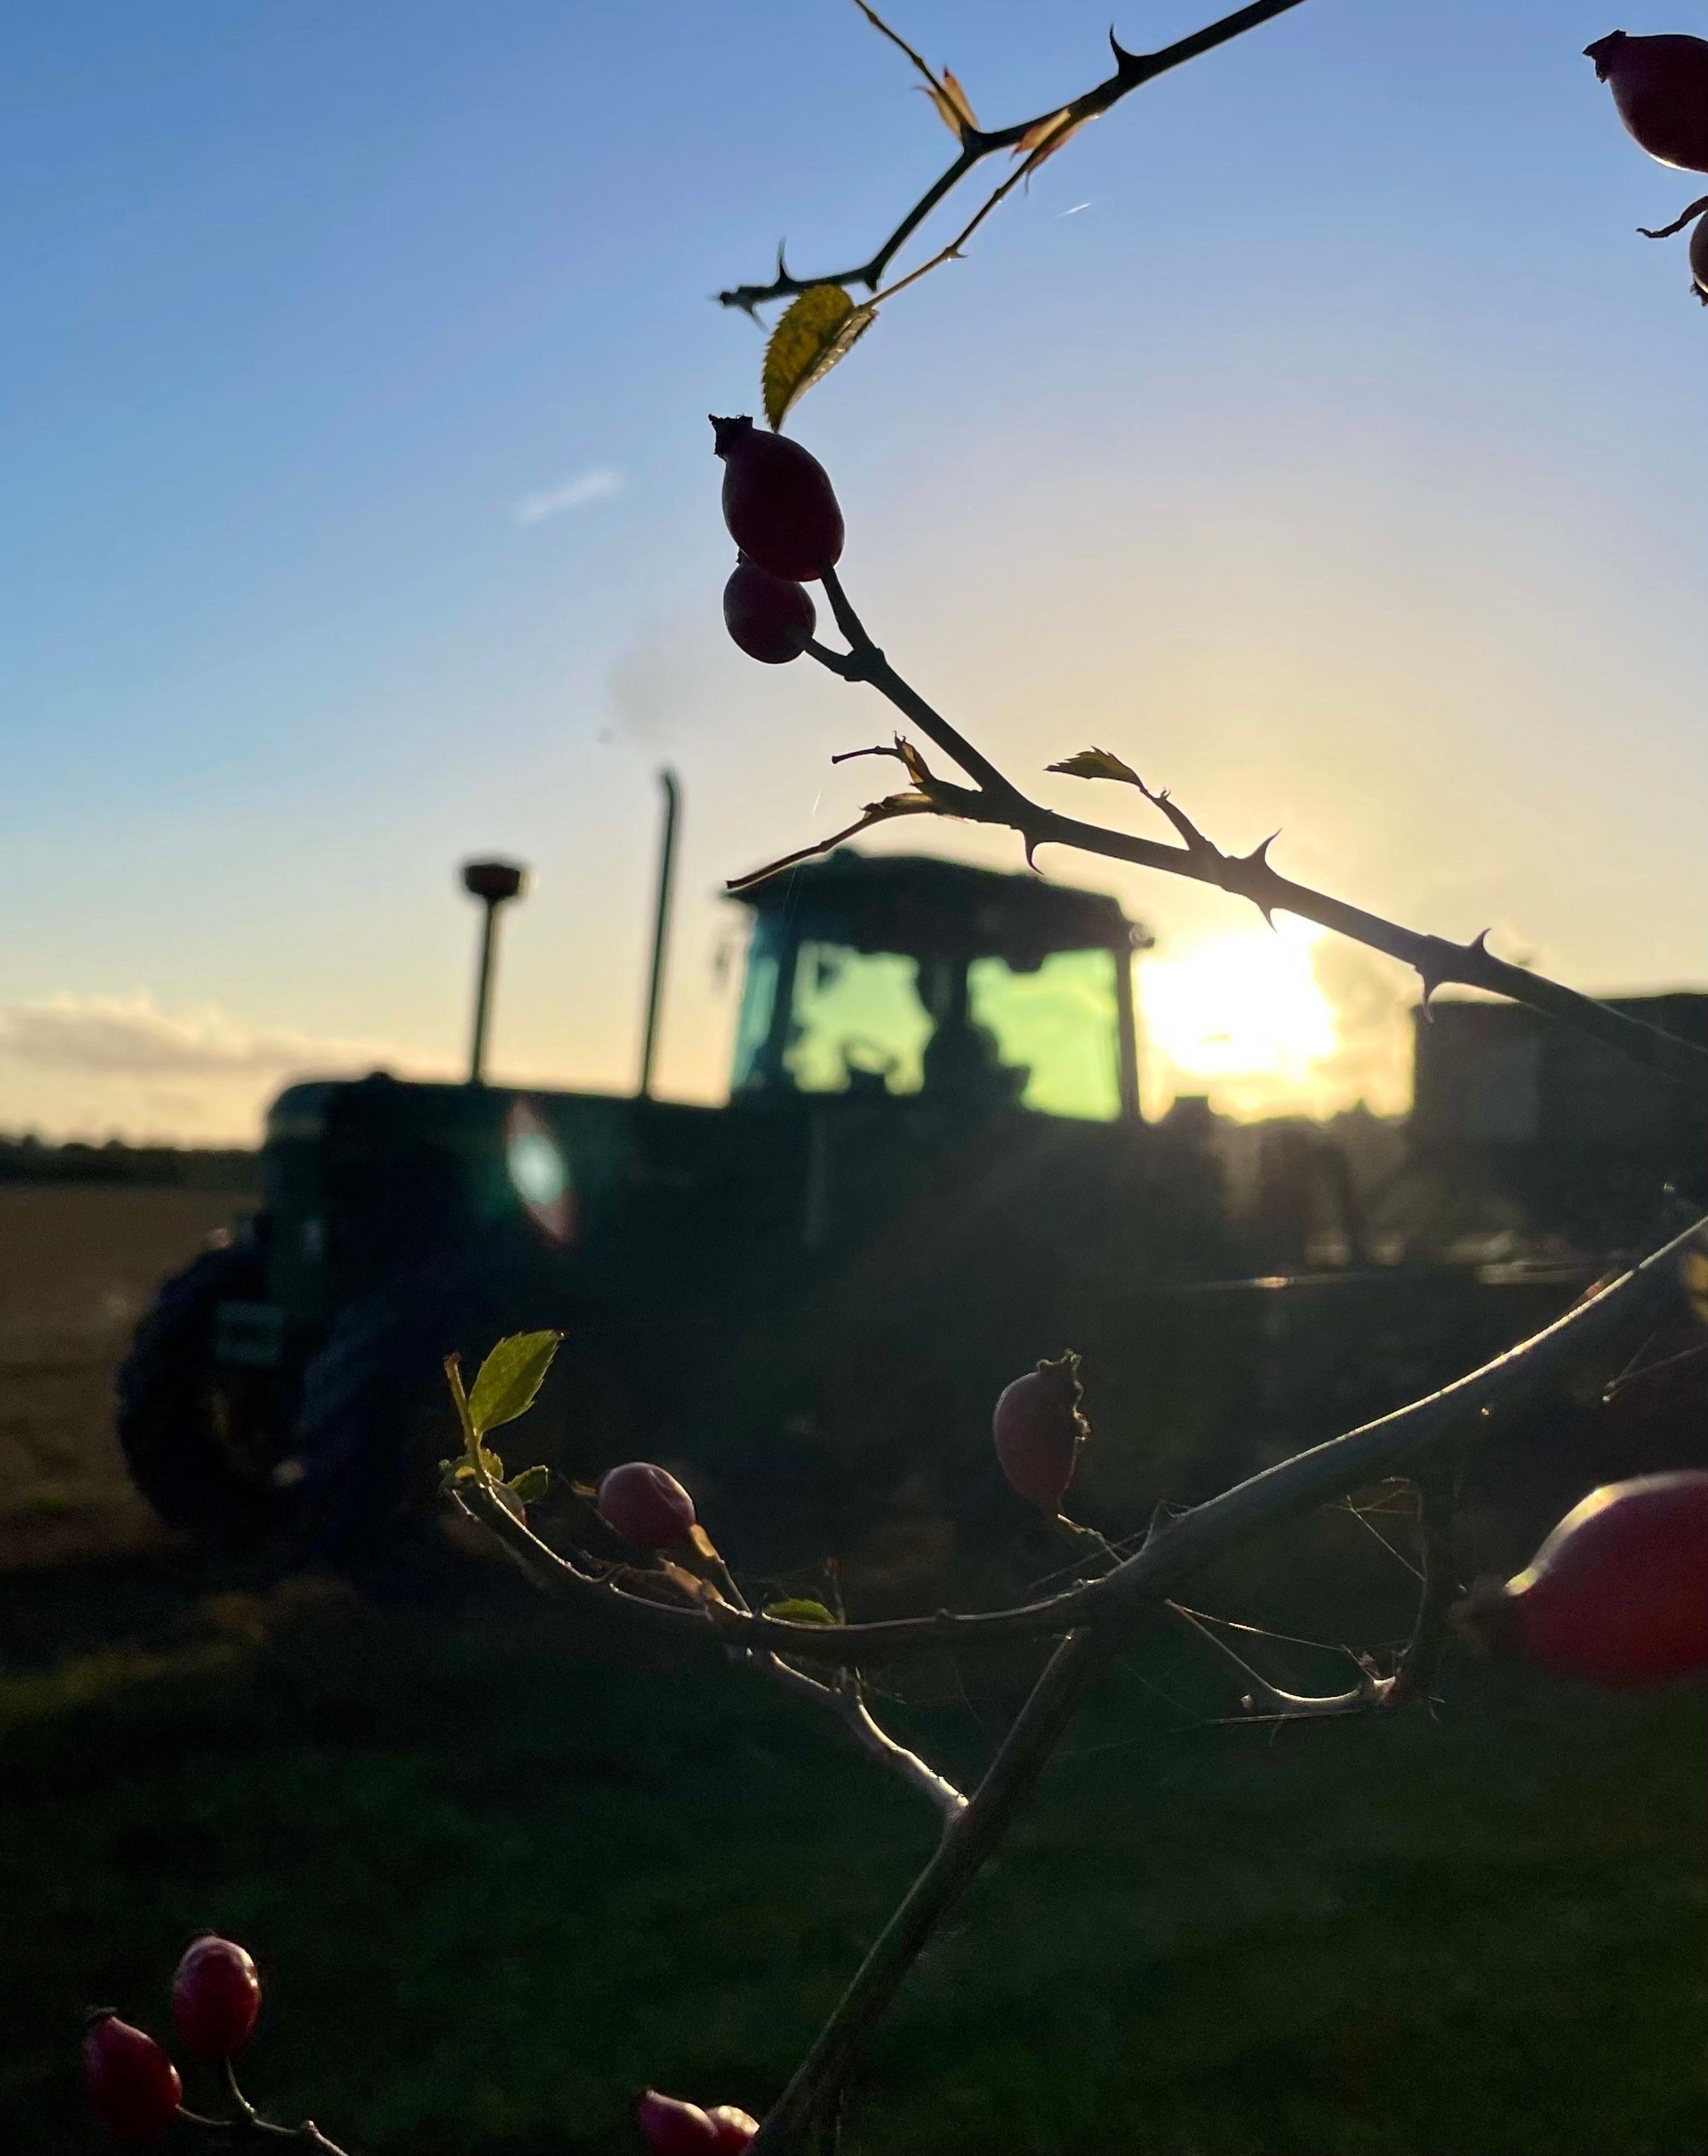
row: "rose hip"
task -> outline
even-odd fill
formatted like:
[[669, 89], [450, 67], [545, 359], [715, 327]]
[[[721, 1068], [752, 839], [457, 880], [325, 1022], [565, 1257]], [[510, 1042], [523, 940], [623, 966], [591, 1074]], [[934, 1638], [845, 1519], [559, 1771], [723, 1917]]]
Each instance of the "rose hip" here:
[[1517, 1656], [1542, 1668], [1611, 1688], [1636, 1688], [1708, 1671], [1708, 1471], [1680, 1471], [1605, 1486], [1586, 1498], [1549, 1534], [1530, 1565], [1507, 1583], [1481, 1582], [1458, 1614], [1465, 1630], [1491, 1651]]
[[767, 664], [786, 663], [799, 656], [816, 627], [816, 613], [811, 598], [801, 583], [777, 577], [753, 561], [741, 560], [726, 583], [722, 598], [725, 624], [733, 641], [751, 658]]
[[177, 2071], [154, 2038], [105, 2011], [91, 2018], [83, 2045], [84, 2084], [89, 2103], [105, 2125], [121, 2139], [138, 2145], [150, 2145], [163, 2138], [181, 2108], [182, 2087]]
[[797, 441], [756, 429], [750, 417], [713, 418], [716, 453], [725, 463], [721, 505], [727, 527], [741, 552], [775, 576], [794, 583], [814, 580], [840, 558], [844, 536], [842, 515], [828, 475], [818, 460]]
[[993, 1413], [992, 1430], [997, 1455], [1003, 1474], [1017, 1493], [1053, 1517], [1058, 1512], [1070, 1482], [1089, 1428], [1080, 1409], [1079, 1358], [1071, 1353], [1054, 1362], [1043, 1361], [1035, 1370], [1011, 1383], [1000, 1395]]
[[245, 1948], [229, 1940], [210, 1933], [197, 1938], [182, 1957], [174, 1977], [172, 1991], [172, 2015], [185, 2047], [196, 2057], [216, 2062], [233, 2057], [248, 2041], [254, 2029], [262, 1994], [255, 1964]]
[[1687, 170], [1708, 171], [1708, 41], [1683, 33], [1635, 37], [1618, 30], [1586, 48], [1586, 55], [1594, 62], [1598, 78], [1608, 83], [1620, 117], [1630, 134], [1647, 152], [1664, 164]]
[[631, 2115], [653, 2156], [715, 2156], [724, 2145], [718, 2138], [718, 2129], [710, 2117], [699, 2107], [647, 2089], [635, 2101]]
[[679, 1481], [663, 1469], [650, 1462], [632, 1462], [608, 1470], [597, 1486], [596, 1505], [601, 1518], [617, 1535], [640, 1548], [659, 1550], [679, 1547], [689, 1541], [697, 1517], [692, 1497]]

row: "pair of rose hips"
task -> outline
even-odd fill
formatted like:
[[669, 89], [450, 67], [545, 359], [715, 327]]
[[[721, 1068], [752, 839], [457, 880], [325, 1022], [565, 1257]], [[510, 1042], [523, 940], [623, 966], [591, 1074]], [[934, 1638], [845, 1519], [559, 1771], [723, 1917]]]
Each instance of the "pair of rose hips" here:
[[[1618, 30], [1585, 49], [1600, 80], [1609, 85], [1618, 115], [1635, 141], [1659, 162], [1680, 169], [1708, 172], [1708, 41], [1684, 33], [1634, 37]], [[1699, 295], [1708, 303], [1708, 216], [1697, 217], [1689, 245], [1690, 268]]]
[[[1550, 1534], [1529, 1566], [1507, 1582], [1480, 1582], [1458, 1614], [1462, 1627], [1476, 1645], [1545, 1670], [1612, 1689], [1632, 1689], [1708, 1673], [1708, 1471], [1692, 1470], [1642, 1477], [1605, 1486], [1587, 1496]], [[1015, 1491], [1049, 1516], [1059, 1512], [1088, 1432], [1080, 1406], [1077, 1357], [1068, 1355], [1016, 1379], [1000, 1396], [993, 1414], [993, 1439], [1001, 1469]]]
[[799, 656], [814, 634], [817, 613], [804, 584], [822, 577], [840, 558], [844, 536], [842, 515], [828, 475], [815, 458], [795, 440], [756, 429], [750, 417], [712, 418], [716, 454], [725, 464], [721, 503], [726, 525], [740, 551], [737, 566], [726, 586], [723, 601], [726, 625], [734, 642], [751, 657], [767, 664], [786, 663]]
[[[1003, 1474], [1018, 1493], [1050, 1516], [1059, 1512], [1089, 1432], [1080, 1404], [1078, 1355], [1069, 1353], [1054, 1361], [1046, 1361], [1007, 1387], [996, 1403], [992, 1428], [996, 1453]], [[673, 1476], [654, 1462], [633, 1461], [612, 1468], [601, 1477], [592, 1494], [602, 1522], [622, 1539], [639, 1548], [661, 1551], [680, 1548], [692, 1541], [697, 1517], [692, 1496]]]
[[[146, 2146], [162, 2139], [181, 2111], [182, 2084], [177, 2071], [155, 2039], [104, 2009], [90, 2016], [82, 2053], [85, 2093], [97, 2116], [119, 2138]], [[220, 2064], [235, 2056], [254, 2031], [262, 1993], [254, 1963], [244, 1948], [231, 1941], [208, 1933], [195, 1939], [178, 1963], [171, 1989], [172, 2011], [179, 2037], [192, 2056]]]
[[721, 2105], [709, 2112], [693, 2104], [647, 2089], [635, 2102], [632, 2116], [653, 2156], [742, 2156], [758, 2131], [758, 2122], [736, 2106]]

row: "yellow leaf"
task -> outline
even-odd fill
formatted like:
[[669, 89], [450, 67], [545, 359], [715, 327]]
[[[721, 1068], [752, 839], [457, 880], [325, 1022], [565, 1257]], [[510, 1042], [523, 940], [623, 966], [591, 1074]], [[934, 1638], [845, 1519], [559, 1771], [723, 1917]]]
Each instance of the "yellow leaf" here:
[[964, 90], [951, 71], [945, 68], [938, 80], [927, 76], [926, 92], [946, 126], [961, 141], [967, 132], [977, 133], [978, 125]]
[[778, 1601], [766, 1606], [762, 1614], [767, 1619], [818, 1627], [833, 1626], [837, 1621], [830, 1609], [817, 1599], [808, 1598], [794, 1598]]
[[1034, 169], [1064, 145], [1085, 121], [1075, 119], [1071, 107], [1064, 107], [1034, 123], [1016, 143], [1013, 153], [1015, 157], [1028, 157]]
[[767, 346], [762, 376], [766, 417], [773, 429], [779, 429], [792, 404], [842, 358], [875, 317], [876, 309], [869, 303], [856, 305], [841, 287], [832, 284], [811, 286], [793, 301], [779, 321]]
[[909, 778], [916, 788], [923, 790], [929, 788], [932, 775], [916, 746], [898, 733], [894, 738], [896, 754], [905, 767]]
[[951, 71], [946, 67], [941, 71], [942, 92], [963, 124], [968, 128], [977, 131], [977, 122], [963, 88]]
[[962, 121], [954, 104], [945, 91], [934, 84], [925, 90], [939, 116], [958, 141], [962, 136]]
[[1094, 747], [1048, 767], [1051, 772], [1089, 779], [1101, 778], [1130, 783], [1142, 788], [1142, 780], [1124, 761], [1112, 752]]
[[1694, 1245], [1685, 1251], [1680, 1265], [1681, 1282], [1685, 1296], [1698, 1320], [1708, 1326], [1708, 1251]]

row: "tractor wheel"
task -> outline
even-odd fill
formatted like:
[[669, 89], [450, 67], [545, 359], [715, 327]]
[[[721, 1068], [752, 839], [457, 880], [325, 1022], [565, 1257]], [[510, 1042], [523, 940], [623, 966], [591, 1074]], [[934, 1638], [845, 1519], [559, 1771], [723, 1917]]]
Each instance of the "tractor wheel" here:
[[207, 1250], [166, 1283], [137, 1329], [116, 1376], [116, 1435], [133, 1482], [161, 1519], [212, 1552], [228, 1556], [253, 1554], [278, 1530], [281, 1507], [269, 1474], [278, 1452], [278, 1418], [271, 1374], [222, 1369], [213, 1359], [217, 1308], [227, 1300], [257, 1300], [264, 1291], [262, 1256], [252, 1249], [228, 1245]]
[[462, 1440], [443, 1373], [444, 1358], [482, 1337], [487, 1347], [505, 1329], [502, 1289], [465, 1260], [423, 1265], [346, 1306], [304, 1374], [293, 1450], [300, 1476], [295, 1492], [300, 1506], [301, 1555], [337, 1569], [370, 1592], [408, 1597], [435, 1594], [469, 1571], [446, 1535], [437, 1496], [439, 1461], [460, 1451]]

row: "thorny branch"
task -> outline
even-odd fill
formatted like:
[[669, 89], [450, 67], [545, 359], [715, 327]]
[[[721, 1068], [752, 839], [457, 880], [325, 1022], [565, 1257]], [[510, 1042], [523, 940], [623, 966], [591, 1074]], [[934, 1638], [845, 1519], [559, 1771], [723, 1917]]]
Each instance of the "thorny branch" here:
[[1171, 1599], [1164, 1605], [1235, 1671], [1246, 1686], [1246, 1719], [1268, 1722], [1318, 1719], [1359, 1713], [1389, 1702], [1396, 1680], [1379, 1678], [1372, 1669], [1362, 1668], [1359, 1683], [1340, 1693], [1324, 1696], [1298, 1695], [1276, 1686], [1244, 1659], [1224, 1638], [1198, 1614]]
[[[1451, 1478], [1439, 1456], [1475, 1423], [1488, 1425], [1536, 1382], [1582, 1360], [1628, 1324], [1678, 1291], [1678, 1264], [1708, 1227], [1698, 1220], [1621, 1276], [1591, 1291], [1541, 1332], [1432, 1395], [1262, 1471], [1167, 1523], [1131, 1556], [1049, 1598], [1006, 1609], [864, 1624], [793, 1625], [747, 1609], [737, 1590], [665, 1565], [654, 1576], [559, 1556], [478, 1478], [454, 1488], [453, 1499], [490, 1527], [535, 1582], [548, 1590], [613, 1599], [639, 1620], [679, 1630], [696, 1627], [843, 1716], [864, 1746], [926, 1791], [946, 1820], [940, 1843], [759, 2132], [752, 2156], [798, 2156], [837, 2104], [859, 2048], [941, 1919], [971, 1882], [1032, 1789], [1099, 1668], [1163, 1607], [1170, 1607], [1245, 1679], [1254, 1720], [1287, 1722], [1362, 1712], [1428, 1697], [1452, 1596]], [[1708, 1053], [1492, 956], [1483, 937], [1464, 947], [1414, 932], [1281, 877], [1267, 861], [1269, 840], [1244, 857], [1224, 854], [1175, 802], [1107, 751], [1086, 750], [1052, 767], [1068, 775], [1130, 783], [1170, 822], [1181, 843], [1169, 845], [1061, 816], [1034, 803], [891, 667], [860, 621], [833, 567], [823, 582], [847, 652], [812, 643], [811, 655], [845, 680], [870, 683], [972, 783], [941, 779], [908, 740], [861, 752], [900, 762], [910, 789], [870, 804], [854, 829], [900, 814], [931, 814], [1006, 826], [1020, 834], [1030, 860], [1039, 844], [1064, 844], [1214, 885], [1255, 904], [1267, 917], [1285, 908], [1414, 967], [1428, 995], [1447, 981], [1490, 989], [1566, 1020], [1666, 1075], [1699, 1085], [1708, 1074]], [[1357, 1686], [1323, 1698], [1290, 1693], [1261, 1676], [1198, 1614], [1173, 1604], [1173, 1591], [1214, 1558], [1288, 1518], [1402, 1471], [1416, 1476], [1422, 1493], [1423, 1579], [1413, 1634], [1392, 1678], [1363, 1664]], [[862, 1669], [920, 1648], [1044, 1637], [1059, 1642], [1049, 1665], [970, 1801], [876, 1727], [857, 1691]], [[829, 1666], [828, 1681], [800, 1668]], [[831, 839], [789, 858], [827, 851]]]
[[947, 1827], [936, 1851], [868, 1953], [854, 1978], [751, 2145], [749, 2156], [778, 2156], [796, 2150], [828, 2096], [843, 2085], [860, 2043], [882, 2014], [936, 1928], [964, 1892], [1032, 1792], [1060, 1737], [1112, 1650], [1112, 1636], [1089, 1629], [1071, 1633], [1060, 1643], [969, 1804]]
[[1653, 1027], [1538, 973], [1496, 957], [1487, 947], [1487, 931], [1464, 944], [1419, 932], [1281, 875], [1267, 859], [1275, 834], [1244, 855], [1228, 854], [1211, 841], [1165, 790], [1154, 793], [1122, 759], [1104, 750], [1085, 750], [1049, 767], [1068, 776], [1108, 779], [1131, 785], [1169, 820], [1182, 841], [1177, 846], [1068, 817], [1031, 800], [891, 667], [854, 611], [834, 570], [826, 569], [823, 586], [849, 650], [840, 654], [816, 643], [807, 647], [814, 659], [847, 681], [869, 684], [975, 782], [968, 788], [933, 776], [916, 749], [899, 738], [895, 751], [914, 780], [911, 792], [870, 806], [859, 824], [731, 882], [731, 890], [745, 889], [834, 845], [869, 824], [903, 813], [926, 813], [1012, 829], [1021, 836], [1029, 863], [1044, 844], [1059, 844], [1210, 885], [1250, 901], [1269, 919], [1278, 910], [1295, 913], [1415, 969], [1423, 983], [1424, 1004], [1441, 986], [1456, 984], [1486, 990], [1565, 1021], [1670, 1079], [1708, 1089], [1708, 1049]]
[[885, 297], [957, 255], [972, 234], [1003, 200], [1078, 129], [1107, 111], [1141, 85], [1291, 10], [1301, 0], [1259, 0], [1154, 53], [1126, 51], [1110, 32], [1116, 65], [1112, 74], [1080, 95], [1023, 121], [992, 131], [980, 128], [952, 75], [938, 74], [862, 0], [855, 0], [868, 20], [902, 51], [924, 79], [937, 109], [959, 136], [960, 148], [952, 161], [911, 207], [868, 260], [845, 269], [803, 277], [788, 271], [779, 247], [777, 274], [767, 282], [738, 285], [717, 295], [720, 304], [752, 314], [759, 307], [823, 285], [860, 285], [875, 294], [890, 262], [929, 216], [978, 165], [1004, 150], [1012, 151], [1024, 161], [996, 188], [954, 240], [881, 296]]
[[[1213, 1633], [1205, 1634], [1251, 1680], [1269, 1719], [1293, 1720], [1387, 1707], [1426, 1694], [1453, 1571], [1437, 1456], [1474, 1422], [1489, 1424], [1536, 1381], [1578, 1362], [1676, 1291], [1679, 1261], [1708, 1226], [1698, 1220], [1630, 1270], [1582, 1299], [1539, 1334], [1434, 1394], [1269, 1468], [1173, 1519], [1110, 1570], [1039, 1603], [983, 1614], [815, 1627], [757, 1615], [680, 1567], [663, 1568], [654, 1581], [625, 1568], [603, 1573], [553, 1552], [503, 1501], [510, 1493], [477, 1477], [451, 1486], [453, 1501], [491, 1528], [535, 1582], [549, 1591], [616, 1599], [631, 1614], [674, 1627], [713, 1628], [730, 1649], [768, 1664], [793, 1690], [810, 1686], [818, 1704], [863, 1666], [921, 1645], [1020, 1637], [1057, 1640], [1051, 1660], [970, 1801], [889, 1739], [865, 1714], [849, 1719], [860, 1741], [928, 1793], [946, 1817], [938, 1846], [880, 1937], [754, 2140], [751, 2156], [801, 2156], [822, 2127], [833, 2147], [838, 2104], [859, 2048], [939, 1924], [973, 1880], [1026, 1801], [1098, 1672], [1186, 1579], [1217, 1557], [1282, 1521], [1403, 1469], [1417, 1476], [1424, 1491], [1424, 1582], [1416, 1628], [1398, 1675], [1384, 1681], [1367, 1670], [1353, 1693], [1318, 1701], [1283, 1692], [1257, 1676]], [[830, 1663], [835, 1674], [827, 1684], [792, 1666], [803, 1661]], [[1180, 1612], [1203, 1632], [1197, 1613]]]
[[840, 1720], [861, 1748], [930, 1800], [948, 1821], [957, 1817], [967, 1805], [966, 1795], [926, 1761], [888, 1734], [869, 1712], [859, 1676], [839, 1672], [836, 1681], [828, 1682], [806, 1673], [774, 1654], [745, 1657], [766, 1671], [786, 1689], [828, 1710]]

